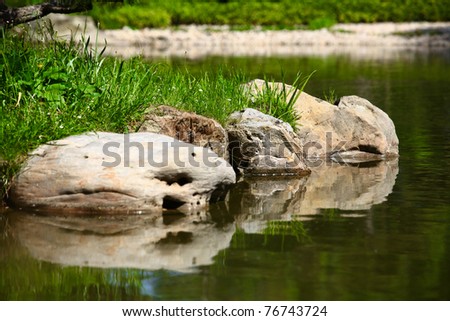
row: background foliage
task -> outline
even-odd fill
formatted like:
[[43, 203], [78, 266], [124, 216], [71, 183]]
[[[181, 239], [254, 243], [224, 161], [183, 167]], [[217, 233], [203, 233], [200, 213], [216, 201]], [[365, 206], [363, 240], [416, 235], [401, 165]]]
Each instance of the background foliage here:
[[[450, 19], [450, 0], [433, 1], [417, 0], [402, 0], [398, 1], [378, 0], [304, 0], [300, 1], [290, 0], [271, 1], [241, 0], [193, 0], [189, 1], [175, 0], [170, 1], [156, 0], [142, 0], [134, 4], [114, 5], [97, 4], [91, 14], [99, 22], [102, 28], [115, 28], [126, 25], [135, 28], [139, 28], [143, 25], [150, 27], [165, 27], [171, 25], [193, 24], [240, 25], [249, 26], [253, 25], [274, 26], [281, 28], [290, 28], [300, 26], [307, 26], [313, 29], [327, 27], [337, 22], [375, 22], [392, 21], [396, 22], [413, 21], [441, 21]], [[143, 20], [143, 15], [148, 15], [155, 17]], [[123, 15], [127, 17], [128, 23], [124, 23]]]
[[[108, 29], [126, 26], [134, 28], [175, 26], [185, 24], [206, 24], [242, 26], [260, 25], [281, 28], [292, 28], [300, 26], [307, 26], [313, 29], [328, 27], [337, 22], [343, 23], [358, 22], [378, 22], [391, 21], [395, 22], [416, 21], [450, 21], [450, 0], [398, 0], [394, 1], [386, 0], [270, 0], [170, 0], [124, 0], [123, 3], [99, 1], [94, 1], [94, 8], [90, 13], [102, 28]], [[45, 2], [42, 0], [6, 0], [6, 4], [10, 6], [22, 6], [27, 4]]]

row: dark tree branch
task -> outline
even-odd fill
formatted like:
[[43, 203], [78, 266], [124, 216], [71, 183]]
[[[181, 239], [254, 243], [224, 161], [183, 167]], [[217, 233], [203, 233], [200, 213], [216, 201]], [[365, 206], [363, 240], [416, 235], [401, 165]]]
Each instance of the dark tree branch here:
[[[10, 27], [38, 19], [43, 17], [51, 13], [73, 13], [86, 11], [92, 9], [92, 0], [81, 0], [79, 1], [72, 1], [44, 3], [40, 4], [16, 8], [9, 8], [4, 6], [0, 6], [0, 27]], [[4, 5], [4, 1], [0, 0], [0, 4]]]

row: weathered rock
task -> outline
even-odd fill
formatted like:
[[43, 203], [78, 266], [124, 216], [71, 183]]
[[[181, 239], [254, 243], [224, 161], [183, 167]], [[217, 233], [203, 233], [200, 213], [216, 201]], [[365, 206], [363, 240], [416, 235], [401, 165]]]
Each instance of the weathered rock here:
[[100, 217], [59, 216], [55, 217], [18, 213], [9, 216], [11, 231], [14, 235], [33, 257], [37, 259], [67, 266], [84, 266], [106, 268], [134, 268], [150, 270], [164, 269], [185, 272], [191, 272], [197, 267], [212, 264], [215, 256], [222, 250], [228, 247], [235, 230], [235, 224], [227, 224], [217, 228], [209, 217], [185, 216], [136, 215]]
[[302, 93], [294, 105], [301, 117], [297, 131], [298, 136], [308, 158], [315, 157], [330, 157], [339, 158], [339, 153], [354, 151], [359, 151], [359, 153], [350, 153], [342, 154], [342, 159], [349, 158], [364, 160], [371, 160], [398, 156], [398, 146], [399, 142], [395, 131], [395, 127], [388, 115], [365, 99], [355, 96], [342, 97], [337, 106], [304, 93]]
[[233, 166], [245, 175], [305, 175], [309, 173], [309, 169], [305, 165], [301, 148], [298, 144], [298, 138], [290, 125], [278, 119], [263, 113], [254, 109], [248, 108], [241, 112], [236, 112], [231, 115], [229, 119], [229, 123], [226, 128], [228, 133], [230, 158]]
[[118, 134], [99, 132], [73, 136], [45, 144], [36, 149], [14, 180], [12, 185], [11, 200], [15, 206], [46, 209], [92, 211], [158, 211], [175, 209], [185, 213], [191, 213], [206, 206], [208, 202], [213, 201], [224, 196], [225, 187], [235, 182], [235, 174], [231, 166], [224, 160], [208, 149], [181, 142], [167, 136], [151, 133]]
[[131, 131], [160, 133], [172, 137], [184, 142], [203, 147], [209, 147], [219, 156], [228, 159], [228, 138], [225, 129], [215, 120], [190, 112], [182, 111], [170, 106], [160, 106], [155, 109], [150, 109], [143, 120], [130, 126]]
[[[314, 160], [318, 158], [332, 158], [340, 162], [348, 160], [355, 162], [370, 161], [398, 156], [398, 140], [393, 122], [386, 113], [366, 100], [357, 96], [342, 97], [337, 105], [333, 105], [325, 101], [302, 92], [296, 101], [294, 106], [300, 117], [296, 131], [298, 135], [298, 143], [302, 148], [308, 166], [313, 166]], [[254, 80], [246, 85], [252, 94], [262, 91], [265, 86], [264, 80]], [[290, 93], [287, 97], [288, 101], [295, 90], [292, 86], [285, 85], [285, 89]], [[283, 83], [270, 83], [269, 85], [282, 90]]]

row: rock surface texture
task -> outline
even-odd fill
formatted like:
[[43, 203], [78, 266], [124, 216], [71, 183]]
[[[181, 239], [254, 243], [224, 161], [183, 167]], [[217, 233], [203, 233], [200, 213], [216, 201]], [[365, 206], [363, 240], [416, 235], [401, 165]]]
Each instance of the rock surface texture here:
[[330, 157], [338, 161], [352, 160], [357, 161], [375, 160], [398, 156], [398, 140], [393, 122], [386, 113], [366, 100], [357, 96], [350, 96], [342, 97], [336, 106], [303, 92], [296, 102], [295, 107], [301, 117], [296, 131], [304, 148], [305, 156], [309, 159], [316, 157]]
[[229, 164], [210, 150], [181, 142], [167, 136], [151, 133], [118, 134], [99, 132], [69, 137], [43, 145], [36, 149], [13, 181], [10, 200], [18, 207], [45, 209], [65, 209], [65, 213], [69, 211], [97, 212], [102, 211], [113, 212], [177, 210], [184, 213], [193, 213], [204, 207], [210, 202], [223, 197], [227, 186], [235, 182], [235, 173]]
[[257, 110], [249, 108], [241, 112], [235, 112], [230, 116], [227, 128], [229, 140], [229, 150], [231, 162], [234, 167], [245, 175], [305, 175], [309, 173], [309, 169], [306, 166], [302, 154], [301, 146], [298, 145], [298, 140], [297, 136], [290, 125], [274, 117], [264, 114]]
[[146, 132], [151, 132], [166, 135], [178, 139], [178, 140], [198, 146], [210, 148], [219, 156], [228, 159], [228, 152], [227, 148], [228, 142], [227, 134], [224, 128], [215, 120], [189, 112], [182, 111], [170, 106], [161, 106], [150, 110], [145, 116], [142, 122], [134, 124], [130, 127], [131, 131]]
[[[293, 106], [300, 117], [296, 128], [297, 142], [301, 149], [309, 167], [314, 167], [317, 159], [329, 158], [339, 162], [361, 162], [385, 159], [398, 156], [398, 140], [393, 122], [386, 113], [366, 100], [357, 96], [350, 96], [342, 97], [336, 105], [331, 104], [302, 91]], [[261, 92], [266, 85], [264, 81], [258, 79], [246, 84], [250, 95]], [[294, 87], [285, 84], [285, 90], [289, 93], [287, 100], [294, 92]], [[282, 89], [283, 83], [271, 83], [270, 87]]]

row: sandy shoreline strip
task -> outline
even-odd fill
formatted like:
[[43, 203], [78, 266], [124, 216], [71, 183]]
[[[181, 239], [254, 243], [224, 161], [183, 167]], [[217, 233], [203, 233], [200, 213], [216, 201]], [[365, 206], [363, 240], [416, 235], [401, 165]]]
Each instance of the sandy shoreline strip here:
[[127, 57], [139, 55], [151, 58], [176, 57], [182, 57], [190, 59], [197, 59], [208, 56], [282, 56], [347, 54], [357, 58], [381, 58], [407, 51], [421, 52], [438, 51], [450, 54], [450, 22], [429, 23], [425, 22], [396, 23], [352, 24], [338, 24], [329, 29], [314, 30], [264, 30], [257, 27], [251, 30], [243, 31], [234, 31], [226, 26], [189, 25], [166, 29], [148, 29], [134, 30], [125, 27], [119, 30], [98, 30], [90, 17], [59, 15], [50, 15], [46, 20], [51, 19], [59, 35], [68, 37], [72, 32], [76, 32], [80, 37], [81, 30], [85, 30], [85, 36], [89, 36], [92, 43], [96, 38], [99, 46], [107, 45], [106, 54]]

